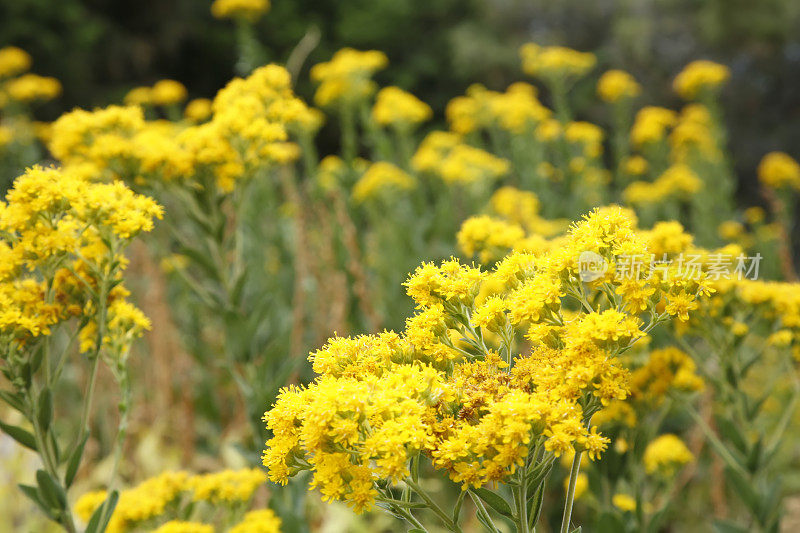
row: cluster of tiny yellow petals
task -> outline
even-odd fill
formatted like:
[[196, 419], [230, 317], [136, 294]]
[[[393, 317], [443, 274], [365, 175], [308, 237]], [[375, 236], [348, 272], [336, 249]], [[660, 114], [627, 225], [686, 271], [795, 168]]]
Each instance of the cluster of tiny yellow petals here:
[[241, 522], [233, 526], [227, 533], [280, 533], [281, 521], [271, 509], [260, 509], [246, 513]]
[[661, 202], [670, 197], [685, 199], [702, 188], [703, 183], [699, 176], [686, 164], [674, 164], [652, 182], [638, 181], [631, 183], [623, 192], [623, 197], [628, 203], [636, 205]]
[[384, 87], [377, 93], [375, 103], [372, 109], [372, 116], [374, 121], [383, 126], [389, 126], [402, 127], [417, 124], [429, 120], [432, 116], [432, 108], [412, 94], [397, 87]]
[[582, 76], [589, 72], [596, 65], [596, 57], [592, 53], [580, 52], [569, 48], [558, 46], [542, 46], [532, 43], [527, 43], [520, 48], [520, 54], [523, 70], [526, 74], [547, 79], [564, 78], [568, 79]]
[[212, 15], [217, 18], [240, 18], [251, 21], [255, 21], [270, 9], [270, 0], [214, 0], [211, 9]]
[[658, 473], [668, 478], [673, 476], [678, 468], [694, 460], [694, 456], [689, 450], [680, 438], [672, 434], [665, 434], [658, 437], [647, 445], [644, 455], [643, 460], [646, 471], [651, 474]]
[[758, 178], [761, 183], [766, 186], [774, 189], [791, 188], [796, 190], [800, 190], [800, 164], [793, 158], [787, 154], [782, 152], [771, 152], [763, 157], [758, 167]]
[[[596, 460], [610, 441], [586, 423], [594, 412], [627, 399], [629, 374], [616, 356], [645, 334], [643, 310], [655, 317], [657, 302], [677, 307], [662, 316], [678, 315], [704, 291], [701, 281], [636, 278], [634, 287], [609, 275], [589, 283], [581, 281], [578, 256], [588, 250], [612, 261], [619, 256], [647, 252], [647, 235], [639, 235], [635, 218], [629, 210], [614, 206], [594, 211], [570, 228], [557, 247], [537, 255], [514, 252], [498, 262], [490, 273], [452, 259], [438, 264], [422, 263], [404, 284], [417, 309], [402, 333], [387, 332], [350, 338], [337, 337], [309, 357], [318, 376], [309, 386], [284, 388], [264, 419], [272, 434], [262, 458], [272, 481], [284, 484], [299, 471], [312, 471], [311, 489], [318, 488], [324, 500], [342, 500], [359, 512], [370, 508], [384, 485], [406, 480], [412, 459], [423, 455], [463, 489], [505, 482], [528, 460], [532, 447], [540, 447], [549, 458], [577, 450]], [[575, 305], [588, 306], [599, 299], [581, 295], [586, 288], [599, 291], [602, 284], [612, 287], [605, 306], [575, 312]], [[514, 353], [513, 339], [524, 336], [531, 342], [522, 353]], [[462, 241], [474, 240], [472, 228], [463, 229]], [[530, 212], [535, 214], [538, 206], [528, 198]], [[475, 225], [491, 223], [477, 219]]]
[[[122, 490], [107, 529], [111, 533], [126, 533], [136, 531], [154, 523], [161, 523], [157, 531], [176, 533], [202, 533], [215, 531], [214, 526], [196, 522], [188, 522], [172, 519], [181, 501], [204, 501], [216, 507], [239, 508], [252, 500], [253, 493], [265, 482], [266, 476], [261, 469], [243, 469], [239, 470], [227, 470], [206, 474], [192, 475], [184, 471], [162, 473], [129, 489]], [[247, 513], [241, 523], [233, 527], [240, 533], [279, 533], [280, 521], [271, 510], [259, 510]], [[93, 491], [80, 496], [75, 506], [77, 516], [85, 523], [107, 498], [107, 491]]]
[[624, 100], [633, 98], [637, 96], [641, 93], [641, 88], [631, 74], [621, 70], [609, 70], [602, 75], [598, 81], [597, 90], [598, 96], [603, 100], [610, 103], [615, 103]]
[[378, 197], [388, 191], [407, 191], [416, 187], [416, 180], [406, 172], [391, 163], [383, 161], [372, 163], [361, 178], [357, 181], [352, 190], [353, 200], [359, 203]]
[[371, 95], [375, 90], [375, 85], [371, 78], [373, 73], [386, 67], [388, 63], [386, 55], [379, 51], [360, 51], [350, 48], [345, 48], [336, 52], [330, 61], [314, 65], [311, 70], [311, 79], [320, 84], [313, 99], [318, 106], [329, 106], [339, 102], [351, 102], [360, 101]]
[[690, 63], [677, 75], [673, 82], [673, 87], [676, 93], [686, 99], [690, 100], [695, 98], [703, 92], [716, 89], [727, 81], [730, 77], [730, 71], [728, 67], [708, 60], [698, 60]]
[[496, 179], [506, 174], [510, 169], [510, 163], [506, 160], [498, 157], [486, 151], [461, 142], [456, 135], [444, 132], [432, 132], [423, 140], [412, 159], [412, 167], [419, 172], [428, 172], [437, 176], [448, 184], [471, 184], [482, 183]]
[[31, 68], [32, 60], [29, 54], [20, 48], [12, 46], [7, 46], [0, 49], [0, 79], [10, 77], [26, 71]]

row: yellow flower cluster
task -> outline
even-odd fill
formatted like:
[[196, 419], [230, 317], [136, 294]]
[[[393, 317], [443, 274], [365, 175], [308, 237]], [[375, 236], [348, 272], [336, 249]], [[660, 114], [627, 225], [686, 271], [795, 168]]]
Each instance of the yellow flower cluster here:
[[214, 503], [228, 503], [249, 501], [256, 489], [265, 482], [266, 477], [260, 469], [231, 470], [192, 476], [185, 485], [193, 491], [193, 500], [198, 501], [202, 500]]
[[196, 123], [202, 122], [209, 118], [213, 114], [212, 102], [210, 99], [202, 98], [197, 98], [188, 102], [184, 110], [184, 117], [191, 122]]
[[729, 79], [730, 75], [730, 71], [728, 67], [708, 60], [698, 60], [690, 63], [676, 76], [673, 82], [673, 87], [676, 93], [686, 99], [690, 100], [695, 98], [707, 91], [711, 91], [715, 90]]
[[203, 523], [183, 521], [179, 520], [170, 520], [152, 531], [155, 533], [214, 533], [214, 527]]
[[486, 151], [463, 143], [458, 135], [448, 132], [434, 131], [427, 135], [418, 148], [412, 159], [412, 166], [416, 171], [430, 173], [438, 177], [448, 184], [465, 184], [482, 183], [499, 178], [510, 170], [509, 162]]
[[318, 106], [328, 106], [341, 103], [357, 102], [366, 98], [375, 92], [376, 86], [371, 77], [373, 73], [386, 67], [388, 63], [388, 59], [383, 52], [371, 50], [367, 51], [360, 51], [350, 48], [345, 48], [336, 52], [330, 61], [314, 65], [311, 70], [311, 79], [320, 84], [314, 96], [314, 100]]
[[107, 296], [109, 331], [104, 341], [127, 343], [150, 325], [139, 310], [124, 300], [128, 293], [120, 283], [125, 262], [121, 252], [134, 236], [152, 230], [154, 218], [162, 217], [162, 209], [150, 198], [135, 194], [121, 183], [109, 184], [93, 183], [76, 174], [52, 168], [32, 167], [15, 181], [4, 202], [0, 202], [0, 279], [0, 335], [3, 339], [4, 357], [21, 347], [32, 337], [49, 334], [52, 326], [73, 316], [83, 317], [85, 333], [95, 326], [98, 310], [95, 294], [101, 276], [111, 275], [116, 285]]
[[[284, 68], [276, 65], [268, 65], [255, 70], [247, 79], [236, 78], [218, 93], [212, 104], [213, 118], [206, 123], [188, 126], [161, 121], [146, 122], [139, 106], [112, 106], [94, 111], [76, 110], [61, 117], [55, 122], [49, 147], [52, 153], [66, 165], [92, 165], [97, 173], [139, 184], [155, 181], [171, 182], [177, 180], [193, 181], [204, 186], [210, 180], [223, 193], [231, 192], [239, 179], [248, 178], [257, 168], [290, 162], [299, 156], [299, 148], [288, 140], [290, 130], [319, 127], [320, 117], [292, 93], [290, 76]], [[176, 87], [167, 87], [160, 98], [152, 97], [152, 101], [165, 103]]]
[[10, 46], [0, 48], [0, 79], [14, 76], [29, 70], [32, 64], [32, 59], [28, 53], [18, 47]]
[[372, 109], [372, 117], [375, 122], [383, 126], [392, 126], [398, 128], [406, 128], [429, 120], [433, 113], [430, 106], [413, 95], [397, 87], [384, 87], [377, 93], [375, 103]]
[[231, 528], [228, 533], [280, 533], [281, 521], [271, 509], [263, 509], [247, 512], [242, 521]]
[[630, 134], [632, 143], [636, 146], [641, 146], [658, 142], [666, 138], [668, 128], [672, 128], [677, 122], [677, 113], [672, 110], [660, 107], [651, 106], [647, 106], [638, 111]]
[[178, 104], [186, 100], [188, 92], [185, 86], [179, 82], [174, 80], [165, 79], [157, 82], [151, 87], [137, 87], [128, 92], [124, 99], [125, 105], [154, 105], [165, 106]]
[[549, 117], [551, 113], [537, 98], [536, 88], [528, 83], [518, 82], [509, 86], [505, 92], [490, 91], [481, 85], [476, 84], [469, 87], [465, 96], [456, 97], [449, 102], [446, 109], [446, 115], [452, 131], [461, 134], [467, 134], [480, 129], [498, 128], [517, 134], [524, 134]]
[[270, 9], [270, 0], [214, 0], [211, 9], [212, 15], [217, 18], [238, 18], [254, 22]]
[[471, 217], [463, 223], [457, 235], [457, 242], [460, 250], [468, 257], [478, 255], [481, 263], [488, 264], [501, 258], [511, 250], [522, 252], [540, 253], [549, 250], [558, 245], [558, 241], [550, 241], [545, 238], [563, 233], [569, 223], [565, 220], [546, 220], [539, 215], [539, 201], [537, 196], [529, 191], [523, 191], [507, 185], [496, 190], [490, 200], [490, 208], [495, 215], [482, 215]]
[[669, 142], [672, 149], [671, 156], [674, 161], [688, 161], [693, 153], [697, 152], [710, 161], [721, 158], [721, 152], [717, 145], [714, 135], [715, 124], [709, 109], [700, 104], [689, 104], [682, 109], [674, 128], [669, 137]]
[[695, 363], [688, 354], [674, 347], [651, 350], [647, 363], [632, 372], [631, 381], [631, 395], [634, 401], [642, 401], [660, 403], [665, 395], [671, 390], [690, 392], [702, 390], [704, 386], [703, 380], [697, 375]]
[[787, 154], [782, 152], [771, 152], [763, 157], [758, 167], [758, 179], [765, 186], [776, 189], [780, 189], [788, 187], [796, 190], [800, 190], [800, 165], [797, 161]]
[[[240, 470], [226, 470], [209, 474], [191, 475], [186, 472], [165, 472], [147, 480], [132, 488], [121, 491], [117, 505], [106, 530], [111, 533], [122, 533], [138, 531], [141, 526], [166, 519], [159, 530], [173, 533], [214, 531], [212, 526], [194, 522], [183, 522], [169, 519], [177, 510], [182, 499], [187, 496], [193, 501], [205, 501], [215, 506], [234, 506], [249, 502], [257, 488], [265, 482], [267, 476], [259, 469], [244, 469]], [[249, 512], [240, 524], [233, 527], [240, 533], [277, 533], [280, 529], [280, 520], [269, 510]], [[87, 493], [80, 497], [75, 506], [76, 514], [86, 522], [106, 498], [107, 492], [102, 490]]]
[[672, 434], [665, 434], [658, 437], [648, 444], [643, 457], [646, 472], [652, 474], [657, 473], [668, 478], [672, 477], [680, 467], [693, 461], [695, 458], [680, 438]]
[[520, 49], [520, 56], [522, 60], [522, 70], [529, 75], [543, 78], [547, 80], [576, 78], [584, 75], [594, 68], [596, 61], [594, 54], [577, 51], [569, 48], [558, 46], [540, 46], [534, 43], [526, 43]]
[[[595, 459], [609, 442], [586, 423], [601, 405], [627, 397], [627, 373], [616, 356], [674, 311], [655, 312], [659, 300], [668, 306], [681, 300], [689, 303], [708, 290], [703, 282], [684, 279], [620, 280], [606, 274], [586, 285], [580, 279], [579, 256], [588, 250], [612, 262], [619, 254], [644, 254], [646, 247], [629, 212], [614, 206], [593, 212], [571, 227], [562, 247], [540, 255], [513, 253], [504, 259], [489, 273], [454, 260], [420, 266], [405, 284], [419, 311], [407, 320], [404, 332], [334, 339], [309, 357], [319, 378], [307, 387], [286, 387], [264, 419], [273, 435], [263, 456], [271, 480], [282, 484], [300, 470], [312, 470], [311, 488], [320, 488], [324, 500], [343, 500], [360, 512], [370, 507], [385, 486], [375, 481], [400, 482], [409, 476], [409, 462], [422, 453], [457, 483], [467, 487], [507, 481], [536, 448], [550, 458], [572, 450], [587, 451]], [[516, 353], [515, 342], [525, 333], [532, 347]], [[639, 315], [649, 308], [650, 319], [646, 326]], [[584, 292], [587, 285], [596, 296]]]
[[702, 187], [702, 181], [688, 165], [682, 164], [676, 164], [671, 166], [661, 175], [652, 182], [638, 181], [631, 183], [623, 192], [623, 197], [627, 203], [636, 205], [658, 203], [669, 197], [675, 197], [683, 199], [696, 192]]
[[600, 98], [606, 102], [613, 103], [634, 98], [641, 93], [641, 87], [636, 81], [632, 75], [622, 70], [609, 70], [602, 75], [598, 81], [597, 88], [597, 93]]
[[3, 84], [1, 90], [10, 100], [23, 103], [29, 103], [35, 101], [44, 101], [51, 100], [57, 97], [61, 94], [62, 88], [61, 84], [57, 79], [50, 77], [43, 77], [32, 73], [28, 73], [8, 81]]
[[361, 178], [357, 181], [352, 190], [352, 199], [358, 203], [362, 203], [370, 199], [376, 198], [389, 191], [406, 191], [416, 188], [416, 180], [406, 172], [391, 163], [383, 161], [379, 161], [371, 164]]

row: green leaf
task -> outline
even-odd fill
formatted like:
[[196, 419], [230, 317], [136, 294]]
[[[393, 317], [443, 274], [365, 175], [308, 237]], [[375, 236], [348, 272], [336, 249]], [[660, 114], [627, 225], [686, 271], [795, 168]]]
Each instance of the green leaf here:
[[735, 492], [746, 506], [755, 514], [760, 507], [759, 496], [754, 490], [750, 481], [734, 469], [726, 466], [725, 471], [726, 478], [732, 486]]
[[720, 520], [716, 520], [712, 525], [715, 533], [748, 533], [750, 530], [735, 523], [728, 521]]
[[86, 431], [80, 442], [73, 451], [68, 461], [65, 473], [65, 485], [68, 489], [74, 480], [76, 474], [79, 468], [85, 445], [89, 436], [89, 431]]
[[573, 530], [572, 531], [571, 533], [581, 533], [582, 531], [582, 526], [579, 526]]
[[487, 504], [498, 513], [509, 518], [513, 518], [513, 514], [510, 506], [503, 497], [492, 491], [482, 488], [477, 488], [475, 489], [470, 489], [473, 493], [477, 495]]
[[34, 350], [31, 358], [30, 369], [33, 374], [40, 368], [42, 363], [45, 350], [44, 349], [44, 344], [39, 344], [39, 346]]
[[742, 455], [748, 455], [749, 447], [741, 431], [729, 419], [719, 416], [715, 418], [715, 422], [723, 438], [731, 442]]
[[39, 468], [36, 473], [36, 478], [39, 489], [40, 496], [45, 503], [51, 508], [57, 510], [62, 510], [66, 509], [67, 503], [66, 493], [57, 481], [53, 478], [51, 474]]
[[102, 503], [95, 511], [88, 522], [85, 533], [103, 533], [105, 530], [112, 516], [118, 500], [119, 494], [117, 490], [114, 490], [105, 501], [103, 505]]
[[453, 522], [458, 523], [461, 510], [463, 502], [465, 498], [467, 490], [462, 490], [459, 495], [453, 511]]
[[6, 424], [0, 421], [0, 429], [22, 445], [34, 451], [38, 451], [38, 447], [34, 435], [27, 431], [17, 426]]
[[2, 390], [0, 390], [0, 398], [7, 404], [14, 409], [24, 414], [24, 405], [23, 400], [21, 395]]
[[37, 488], [32, 486], [23, 484], [19, 484], [18, 486], [23, 493], [31, 500], [50, 518], [54, 520], [57, 519], [53, 516], [52, 511], [41, 499], [38, 492]]
[[545, 490], [545, 484], [543, 481], [537, 489], [532, 498], [529, 499], [528, 504], [529, 527], [533, 529], [538, 521], [540, 515], [543, 507], [543, 502]]
[[37, 417], [42, 432], [47, 432], [53, 419], [54, 408], [51, 389], [49, 387], [45, 387], [41, 392], [39, 396], [39, 401]]
[[425, 531], [418, 528], [415, 528], [408, 530], [408, 533], [426, 533]]

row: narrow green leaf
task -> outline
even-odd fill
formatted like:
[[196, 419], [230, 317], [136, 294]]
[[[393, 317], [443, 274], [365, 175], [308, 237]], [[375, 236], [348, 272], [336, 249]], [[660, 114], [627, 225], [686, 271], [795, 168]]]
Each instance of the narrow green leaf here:
[[496, 493], [487, 489], [481, 488], [474, 489], [469, 489], [474, 493], [479, 496], [482, 500], [498, 513], [509, 518], [513, 518], [513, 513], [510, 506], [504, 498]]
[[34, 435], [27, 431], [17, 426], [6, 424], [0, 421], [0, 429], [22, 445], [34, 451], [38, 451], [38, 447]]
[[35, 373], [41, 366], [43, 360], [44, 352], [44, 344], [39, 344], [37, 348], [33, 352], [30, 362], [30, 369], [32, 373]]
[[734, 490], [734, 491], [751, 512], [756, 513], [760, 507], [759, 503], [759, 498], [757, 494], [754, 490], [751, 483], [736, 470], [726, 466], [725, 471], [726, 478]]
[[89, 436], [89, 431], [86, 431], [80, 442], [73, 451], [68, 461], [65, 473], [65, 485], [68, 489], [71, 486], [80, 465], [85, 445]]
[[749, 529], [732, 522], [720, 520], [716, 520], [712, 525], [713, 529], [715, 533], [747, 533], [750, 531]]
[[721, 416], [715, 417], [715, 422], [723, 438], [731, 442], [742, 455], [747, 455], [749, 451], [749, 447], [741, 431], [737, 428], [735, 424], [728, 419]]
[[453, 522], [458, 523], [461, 510], [463, 502], [465, 498], [467, 490], [461, 490], [456, 502], [453, 512]]
[[54, 407], [51, 389], [49, 387], [45, 387], [41, 392], [39, 396], [39, 401], [37, 417], [40, 427], [43, 432], [47, 432], [53, 419]]
[[85, 533], [103, 533], [105, 530], [112, 516], [118, 500], [119, 494], [117, 490], [114, 490], [105, 501], [104, 504], [100, 505], [91, 516], [86, 528]]
[[532, 498], [529, 499], [528, 504], [529, 528], [533, 529], [538, 521], [540, 515], [543, 507], [543, 502], [545, 490], [545, 482], [542, 482], [537, 488]]
[[66, 494], [64, 490], [57, 481], [45, 470], [39, 469], [36, 473], [36, 478], [42, 500], [50, 507], [56, 510], [62, 510], [66, 509], [67, 501]]
[[39, 495], [37, 488], [29, 485], [22, 484], [18, 484], [18, 486], [23, 493], [32, 501], [51, 519], [56, 520], [52, 513], [52, 509], [49, 508], [42, 500]]
[[24, 412], [24, 406], [22, 397], [18, 394], [9, 392], [8, 391], [0, 390], [0, 399], [14, 409], [20, 412]]

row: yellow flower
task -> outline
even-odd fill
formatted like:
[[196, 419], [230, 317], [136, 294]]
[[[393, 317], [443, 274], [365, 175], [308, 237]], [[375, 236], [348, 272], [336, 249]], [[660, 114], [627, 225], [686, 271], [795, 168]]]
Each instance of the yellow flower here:
[[396, 87], [385, 87], [377, 93], [376, 101], [372, 109], [372, 116], [376, 123], [385, 126], [405, 127], [418, 124], [429, 120], [432, 116], [432, 109], [426, 104], [413, 95]]
[[612, 496], [612, 503], [615, 507], [624, 512], [632, 512], [636, 510], [636, 501], [632, 496], [625, 494], [619, 493]]
[[241, 18], [250, 22], [254, 22], [270, 9], [270, 0], [214, 0], [211, 9], [212, 15], [216, 18]]
[[152, 104], [165, 106], [180, 103], [186, 100], [187, 96], [187, 91], [184, 85], [177, 81], [166, 79], [158, 81], [154, 84], [151, 90], [150, 97]]
[[649, 443], [645, 451], [643, 460], [646, 470], [650, 475], [657, 472], [666, 477], [670, 477], [674, 475], [678, 468], [693, 461], [694, 457], [680, 438], [672, 434], [664, 434]]
[[315, 102], [321, 106], [328, 106], [341, 101], [349, 102], [362, 100], [372, 94], [375, 89], [375, 84], [370, 78], [373, 73], [386, 67], [388, 63], [386, 55], [379, 51], [372, 50], [363, 52], [350, 48], [345, 48], [336, 52], [330, 61], [314, 65], [311, 70], [310, 74], [313, 81], [320, 83], [314, 97]]
[[0, 49], [0, 79], [16, 75], [28, 70], [32, 64], [32, 60], [29, 54], [20, 48], [12, 46], [8, 46]]
[[211, 525], [195, 522], [171, 520], [152, 530], [152, 533], [214, 533], [214, 527]]
[[771, 188], [778, 189], [789, 187], [800, 191], [800, 163], [787, 154], [782, 152], [771, 152], [763, 157], [758, 167], [758, 177], [760, 182], [764, 185]]
[[280, 533], [281, 520], [275, 514], [271, 509], [264, 509], [260, 510], [256, 510], [246, 513], [242, 521], [232, 527], [227, 533]]
[[211, 100], [204, 98], [197, 98], [188, 102], [184, 111], [184, 116], [191, 122], [196, 123], [203, 122], [211, 116], [212, 112], [212, 104]]
[[133, 106], [138, 105], [143, 106], [152, 104], [152, 87], [141, 86], [139, 87], [135, 87], [126, 94], [123, 101], [126, 105]]
[[713, 91], [728, 80], [730, 76], [730, 71], [728, 67], [708, 60], [698, 60], [690, 63], [677, 75], [673, 82], [673, 87], [676, 93], [688, 100], [694, 99], [699, 95], [706, 91]]
[[629, 73], [619, 70], [609, 70], [600, 77], [597, 87], [597, 94], [603, 100], [610, 103], [615, 103], [619, 101], [633, 98], [639, 95], [641, 91], [641, 87]]
[[224, 503], [245, 502], [249, 501], [256, 489], [266, 481], [266, 477], [262, 470], [258, 468], [251, 469], [228, 470], [195, 476], [189, 479], [187, 485], [193, 492], [193, 500], [198, 501], [208, 501], [214, 503]]
[[60, 95], [62, 91], [61, 83], [57, 79], [50, 77], [44, 77], [33, 74], [24, 74], [5, 83], [3, 87], [4, 91], [12, 100], [27, 103], [39, 100], [45, 101], [54, 99]]
[[643, 108], [637, 112], [630, 136], [632, 143], [636, 146], [640, 146], [661, 141], [666, 137], [667, 129], [673, 127], [677, 122], [677, 112], [659, 107], [649, 106]]
[[390, 191], [405, 191], [410, 190], [416, 187], [416, 180], [411, 176], [399, 168], [392, 164], [384, 161], [380, 161], [372, 164], [354, 186], [352, 192], [353, 200], [358, 203], [362, 203], [368, 200]]
[[596, 65], [596, 58], [594, 54], [581, 52], [568, 48], [559, 46], [549, 46], [543, 47], [533, 43], [526, 43], [520, 49], [523, 71], [528, 75], [551, 79], [562, 78], [566, 79], [579, 77], [589, 72]]

